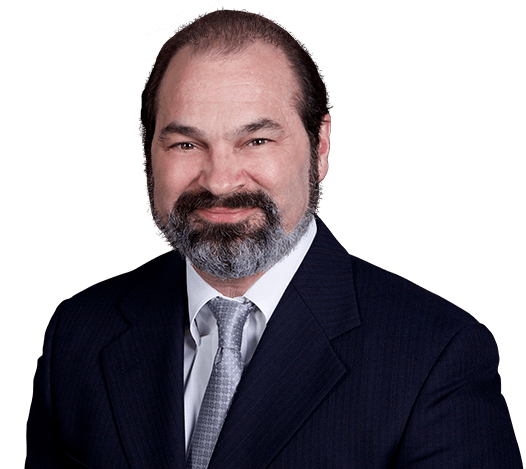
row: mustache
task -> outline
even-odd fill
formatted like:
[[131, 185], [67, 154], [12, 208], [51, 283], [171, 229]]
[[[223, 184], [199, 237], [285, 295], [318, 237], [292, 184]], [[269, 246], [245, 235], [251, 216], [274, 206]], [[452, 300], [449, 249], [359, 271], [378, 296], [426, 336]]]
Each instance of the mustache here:
[[238, 192], [225, 196], [217, 196], [206, 190], [201, 191], [187, 192], [180, 195], [174, 206], [174, 211], [184, 216], [189, 214], [199, 209], [217, 208], [217, 207], [234, 209], [241, 208], [260, 208], [266, 213], [273, 212], [277, 212], [277, 207], [274, 201], [267, 194], [260, 190], [251, 192], [248, 191]]

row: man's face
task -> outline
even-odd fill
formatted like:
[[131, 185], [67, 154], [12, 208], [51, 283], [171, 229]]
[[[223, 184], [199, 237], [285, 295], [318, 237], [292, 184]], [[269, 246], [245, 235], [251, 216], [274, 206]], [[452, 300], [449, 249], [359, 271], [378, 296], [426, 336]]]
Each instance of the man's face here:
[[[264, 44], [254, 44], [244, 51], [227, 57], [192, 54], [189, 49], [182, 49], [172, 60], [163, 79], [159, 93], [156, 129], [152, 145], [155, 213], [162, 225], [167, 225], [169, 215], [178, 201], [182, 204], [188, 196], [191, 202], [186, 222], [194, 227], [222, 227], [235, 225], [246, 231], [253, 231], [264, 226], [269, 219], [264, 209], [256, 203], [245, 204], [244, 195], [255, 197], [263, 205], [274, 202], [281, 227], [285, 235], [290, 235], [304, 217], [308, 209], [310, 156], [309, 139], [294, 105], [294, 98], [298, 88], [291, 69], [281, 51]], [[320, 136], [319, 180], [325, 176], [327, 167], [329, 124], [324, 124]], [[206, 195], [204, 203], [193, 201], [195, 194]], [[236, 202], [221, 204], [221, 200], [229, 200], [238, 197]]]

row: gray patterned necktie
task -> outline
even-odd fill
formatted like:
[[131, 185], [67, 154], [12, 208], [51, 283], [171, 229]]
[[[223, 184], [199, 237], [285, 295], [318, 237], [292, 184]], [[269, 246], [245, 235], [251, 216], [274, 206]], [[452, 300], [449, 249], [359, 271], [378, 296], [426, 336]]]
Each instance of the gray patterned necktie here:
[[246, 299], [242, 303], [224, 298], [216, 297], [210, 301], [208, 305], [217, 322], [218, 330], [218, 347], [212, 372], [203, 399], [194, 431], [187, 460], [187, 469], [206, 469], [208, 465], [233, 397], [243, 372], [244, 363], [241, 354], [241, 344], [243, 329], [249, 313], [255, 306], [252, 302]]

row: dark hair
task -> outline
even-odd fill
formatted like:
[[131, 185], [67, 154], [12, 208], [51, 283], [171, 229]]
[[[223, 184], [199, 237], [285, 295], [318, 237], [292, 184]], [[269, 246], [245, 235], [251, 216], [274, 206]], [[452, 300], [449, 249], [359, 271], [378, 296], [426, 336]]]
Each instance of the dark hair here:
[[141, 123], [149, 197], [153, 208], [153, 179], [151, 157], [151, 149], [155, 128], [158, 105], [158, 94], [162, 79], [171, 60], [178, 51], [187, 46], [192, 48], [195, 52], [215, 52], [226, 55], [237, 52], [256, 42], [261, 42], [273, 45], [284, 52], [298, 81], [299, 91], [296, 101], [297, 110], [308, 135], [311, 149], [311, 166], [316, 165], [314, 169], [317, 173], [317, 151], [319, 144], [319, 133], [324, 117], [328, 113], [329, 107], [327, 91], [316, 65], [305, 48], [284, 29], [263, 16], [243, 11], [219, 10], [203, 16], [181, 29], [162, 46], [142, 95]]

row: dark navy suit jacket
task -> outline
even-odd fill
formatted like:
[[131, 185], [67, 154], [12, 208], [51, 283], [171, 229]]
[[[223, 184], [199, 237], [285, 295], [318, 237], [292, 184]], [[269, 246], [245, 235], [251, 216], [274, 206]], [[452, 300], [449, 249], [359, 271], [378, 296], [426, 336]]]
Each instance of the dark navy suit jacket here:
[[[318, 219], [318, 232], [313, 244], [274, 313], [239, 386], [210, 463], [210, 469], [305, 469], [348, 468], [361, 469], [518, 468], [522, 466], [508, 411], [500, 390], [497, 347], [489, 331], [466, 313], [446, 301], [401, 278], [348, 255]], [[50, 322], [35, 379], [34, 395], [28, 423], [28, 451], [26, 468], [184, 469], [183, 339], [187, 316], [185, 265], [179, 254], [172, 252], [155, 259], [136, 270], [93, 286], [61, 304]]]

